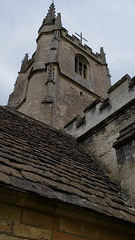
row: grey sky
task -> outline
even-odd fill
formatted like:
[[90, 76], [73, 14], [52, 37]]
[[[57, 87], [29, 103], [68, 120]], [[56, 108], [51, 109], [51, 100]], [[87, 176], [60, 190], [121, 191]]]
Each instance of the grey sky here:
[[[127, 73], [132, 77], [135, 75], [135, 70], [134, 66], [135, 62], [135, 16], [134, 12], [135, 8], [135, 0], [67, 0], [55, 0], [56, 12], [61, 12], [63, 26], [68, 30], [71, 35], [77, 32], [83, 32], [84, 37], [88, 40], [87, 44], [92, 48], [94, 52], [99, 52], [99, 47], [103, 46], [106, 53], [106, 56], [112, 78], [112, 84], [117, 81]], [[25, 54], [27, 51], [31, 57], [36, 48], [36, 43], [37, 33], [44, 17], [46, 16], [51, 0], [0, 0], [0, 32], [1, 30], [0, 42], [0, 105], [7, 105], [8, 96], [12, 91], [17, 75], [17, 73], [20, 69], [21, 62]]]

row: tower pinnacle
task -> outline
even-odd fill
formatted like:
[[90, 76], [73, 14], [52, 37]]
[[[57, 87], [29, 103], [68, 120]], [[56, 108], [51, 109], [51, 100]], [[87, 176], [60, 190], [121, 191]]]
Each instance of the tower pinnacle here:
[[49, 25], [54, 24], [55, 20], [55, 16], [56, 18], [55, 13], [55, 8], [54, 1], [52, 1], [52, 4], [51, 4], [46, 17], [43, 22], [43, 25]]
[[24, 72], [26, 69], [28, 65], [28, 53], [26, 53], [24, 59], [23, 58], [21, 67], [20, 72]]

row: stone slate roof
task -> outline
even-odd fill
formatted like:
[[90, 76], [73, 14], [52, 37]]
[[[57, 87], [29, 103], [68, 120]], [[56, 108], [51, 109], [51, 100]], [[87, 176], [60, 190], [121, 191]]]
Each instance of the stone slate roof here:
[[117, 186], [108, 179], [99, 167], [75, 140], [74, 138], [67, 135], [33, 119], [11, 109], [7, 107], [0, 107], [0, 185], [15, 189], [19, 191], [23, 191], [36, 194], [43, 197], [75, 205], [83, 208], [90, 209], [99, 213], [118, 218], [130, 222], [135, 223], [135, 212], [124, 202]]

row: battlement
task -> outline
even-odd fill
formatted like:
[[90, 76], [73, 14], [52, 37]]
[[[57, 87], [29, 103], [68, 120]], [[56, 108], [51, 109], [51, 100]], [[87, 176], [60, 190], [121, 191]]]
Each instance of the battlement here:
[[[80, 39], [74, 35], [72, 35], [72, 36], [68, 34], [68, 31], [64, 28], [62, 28], [62, 36], [67, 39], [71, 43], [75, 45], [85, 52], [87, 54], [97, 61], [102, 64], [106, 64], [104, 51], [102, 55], [101, 53], [102, 52], [98, 53], [95, 54], [90, 47], [85, 44], [84, 45], [82, 44]], [[99, 50], [102, 51], [102, 48]]]
[[78, 116], [64, 127], [67, 133], [72, 135], [77, 138], [81, 137], [85, 135], [90, 131], [96, 131], [102, 126], [106, 124], [116, 118], [119, 113], [123, 110], [121, 109], [127, 108], [127, 105], [134, 101], [135, 101], [135, 77], [131, 79], [129, 75], [125, 75], [125, 76], [110, 88], [108, 92], [109, 96], [107, 99], [98, 98], [97, 100], [96, 100], [85, 109], [83, 117]]

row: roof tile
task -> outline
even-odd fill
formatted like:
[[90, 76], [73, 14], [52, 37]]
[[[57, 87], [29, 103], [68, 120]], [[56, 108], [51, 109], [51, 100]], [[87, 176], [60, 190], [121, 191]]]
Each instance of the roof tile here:
[[87, 208], [97, 212], [135, 223], [135, 212], [129, 207], [127, 202], [124, 202], [120, 193], [120, 190], [117, 185], [110, 181], [98, 164], [91, 158], [74, 138], [22, 114], [7, 107], [0, 107], [0, 182], [2, 185], [17, 189], [19, 191], [31, 192], [43, 197], [76, 205], [80, 207]]

